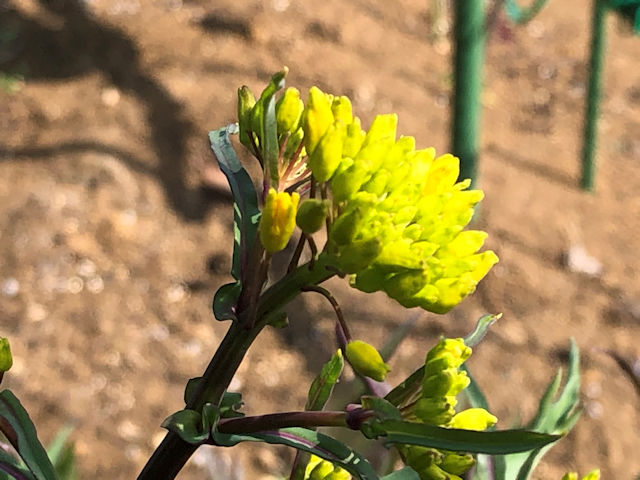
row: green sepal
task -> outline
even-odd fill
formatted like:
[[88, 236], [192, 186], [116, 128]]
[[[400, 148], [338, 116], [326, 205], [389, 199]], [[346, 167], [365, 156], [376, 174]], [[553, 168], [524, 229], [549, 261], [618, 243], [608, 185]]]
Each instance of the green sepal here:
[[315, 411], [322, 410], [329, 398], [342, 372], [344, 365], [344, 361], [342, 352], [339, 348], [328, 362], [324, 364], [320, 372], [312, 383], [307, 397], [307, 401], [305, 406], [305, 410], [311, 410]]
[[240, 282], [235, 282], [233, 283], [225, 284], [217, 290], [214, 296], [212, 307], [215, 318], [219, 321], [230, 320], [236, 321], [237, 317], [235, 313], [235, 308], [239, 299], [242, 289]]
[[375, 396], [366, 395], [361, 397], [361, 405], [364, 410], [373, 410], [375, 413], [375, 418], [382, 420], [387, 419], [398, 420], [402, 420], [402, 415], [398, 408], [383, 398]]

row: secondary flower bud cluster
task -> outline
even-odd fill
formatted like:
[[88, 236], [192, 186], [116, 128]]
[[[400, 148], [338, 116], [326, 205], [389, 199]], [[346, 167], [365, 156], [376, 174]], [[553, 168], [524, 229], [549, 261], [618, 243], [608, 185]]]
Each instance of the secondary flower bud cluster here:
[[[472, 352], [471, 348], [466, 345], [463, 339], [443, 339], [427, 354], [421, 396], [415, 403], [411, 411], [412, 420], [416, 420], [422, 423], [452, 428], [482, 431], [497, 423], [497, 418], [482, 408], [471, 408], [456, 413], [455, 408], [457, 403], [456, 396], [469, 385], [470, 381], [465, 372], [460, 370], [460, 366], [468, 359]], [[417, 471], [423, 480], [436, 480], [459, 479], [475, 462], [470, 454], [452, 452], [417, 446], [405, 446], [399, 448], [405, 463]]]

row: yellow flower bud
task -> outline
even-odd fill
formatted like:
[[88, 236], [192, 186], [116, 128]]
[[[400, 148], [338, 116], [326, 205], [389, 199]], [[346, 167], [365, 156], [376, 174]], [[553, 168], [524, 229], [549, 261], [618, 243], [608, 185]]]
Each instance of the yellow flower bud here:
[[412, 412], [418, 418], [424, 423], [432, 425], [448, 425], [455, 414], [455, 406], [457, 402], [455, 397], [441, 397], [437, 398], [420, 398], [414, 406]]
[[361, 127], [360, 119], [356, 116], [352, 122], [348, 124], [342, 153], [343, 157], [354, 158], [359, 151], [364, 141], [366, 134]]
[[313, 468], [307, 480], [324, 480], [329, 474], [333, 472], [335, 466], [330, 462], [322, 460]]
[[466, 372], [460, 372], [455, 368], [449, 368], [429, 376], [425, 376], [423, 383], [423, 396], [428, 397], [451, 396], [455, 396], [469, 385], [470, 380], [467, 376]]
[[338, 466], [336, 466], [334, 470], [325, 477], [325, 480], [349, 480], [352, 478], [348, 471]]
[[588, 474], [582, 478], [582, 480], [599, 480], [600, 478], [600, 471], [599, 469], [595, 469], [591, 471]]
[[300, 98], [299, 92], [296, 88], [290, 87], [285, 90], [283, 95], [276, 104], [276, 118], [278, 135], [287, 132], [292, 132], [297, 129], [304, 108], [304, 104]]
[[432, 448], [409, 445], [402, 445], [398, 447], [403, 457], [406, 464], [410, 466], [415, 470], [419, 472], [429, 467], [434, 464], [438, 464], [443, 460], [444, 456], [439, 450]]
[[309, 96], [306, 108], [303, 114], [302, 125], [304, 132], [304, 141], [307, 152], [312, 155], [316, 147], [328, 129], [334, 122], [334, 117], [331, 108], [331, 102], [323, 92], [318, 87], [312, 87], [309, 92]]
[[328, 181], [332, 176], [338, 167], [342, 159], [342, 151], [346, 128], [342, 122], [336, 122], [330, 125], [309, 157], [307, 163], [317, 181], [322, 182]]
[[363, 146], [367, 146], [380, 141], [390, 141], [395, 142], [398, 118], [396, 114], [384, 114], [382, 115], [377, 115], [374, 119], [366, 136]]
[[13, 361], [9, 343], [8, 338], [0, 337], [0, 373], [7, 371], [12, 367]]
[[475, 460], [471, 454], [447, 453], [439, 465], [441, 469], [449, 473], [457, 475], [461, 475], [467, 472], [475, 464]]
[[356, 340], [348, 343], [346, 347], [346, 357], [351, 365], [357, 373], [371, 378], [378, 381], [383, 381], [388, 373], [391, 369], [383, 360], [378, 351], [372, 346], [360, 340]]
[[352, 107], [351, 103], [348, 97], [344, 96], [339, 97], [334, 97], [331, 107], [335, 120], [338, 120], [342, 122], [346, 125], [353, 123]]
[[266, 251], [271, 253], [279, 251], [285, 248], [292, 234], [295, 227], [295, 220], [299, 197], [298, 193], [277, 192], [272, 187], [267, 195], [259, 226], [260, 235], [260, 239]]
[[328, 214], [330, 203], [328, 200], [321, 200], [313, 198], [304, 200], [300, 205], [296, 217], [296, 223], [301, 229], [305, 233], [309, 234], [317, 232], [323, 225]]
[[482, 408], [469, 408], [458, 413], [453, 417], [451, 425], [454, 428], [468, 430], [482, 431], [496, 424], [499, 419]]
[[472, 349], [465, 344], [463, 338], [456, 338], [454, 339], [448, 338], [443, 339], [429, 351], [426, 357], [425, 363], [427, 367], [427, 374], [437, 373], [437, 371], [431, 370], [429, 368], [429, 363], [437, 359], [444, 359], [444, 366], [440, 369], [451, 368], [457, 368], [467, 360], [472, 353]]
[[567, 472], [562, 478], [562, 480], [578, 480], [579, 478], [577, 473], [575, 472]]

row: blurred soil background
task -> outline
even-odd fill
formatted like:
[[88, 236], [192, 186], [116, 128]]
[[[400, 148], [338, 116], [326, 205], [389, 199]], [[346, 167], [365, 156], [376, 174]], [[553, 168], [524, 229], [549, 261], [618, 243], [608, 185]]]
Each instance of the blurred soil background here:
[[[181, 407], [184, 383], [204, 369], [228, 325], [214, 321], [210, 308], [213, 292], [230, 278], [231, 202], [208, 145], [207, 132], [235, 120], [236, 88], [244, 83], [259, 93], [272, 73], [288, 65], [287, 83], [305, 92], [311, 85], [349, 96], [366, 126], [375, 113], [398, 112], [400, 133], [416, 136], [418, 146], [448, 151], [452, 75], [449, 13], [438, 20], [432, 1], [330, 0], [207, 1], [203, 0], [3, 0], [0, 7], [0, 334], [11, 339], [16, 364], [4, 381], [27, 406], [45, 443], [64, 425], [72, 423], [81, 479], [133, 479], [163, 435], [161, 420]], [[423, 315], [393, 360], [392, 385], [419, 366], [427, 349], [442, 335], [463, 337], [481, 314], [503, 312], [503, 316], [469, 361], [504, 429], [530, 418], [548, 381], [566, 361], [570, 336], [582, 349], [584, 415], [573, 432], [546, 456], [535, 478], [559, 479], [566, 470], [601, 468], [605, 479], [634, 479], [640, 472], [640, 458], [637, 454], [640, 402], [631, 382], [603, 351], [613, 350], [633, 362], [640, 354], [640, 172], [640, 42], [613, 15], [609, 15], [605, 86], [600, 126], [597, 190], [593, 195], [577, 189], [590, 27], [590, 2], [552, 0], [528, 26], [514, 27], [501, 13], [492, 24], [485, 68], [480, 186], [487, 192], [476, 224], [490, 233], [488, 244], [502, 259], [472, 296], [447, 316]], [[243, 390], [247, 413], [301, 409], [313, 374], [332, 352], [333, 313], [312, 294], [293, 305], [287, 330], [267, 330], [249, 353], [231, 387]], [[291, 450], [243, 445], [230, 450], [201, 449], [179, 478], [272, 479], [288, 474]], [[380, 346], [386, 335], [411, 315], [382, 296], [356, 295], [340, 280], [330, 282], [356, 335]]]

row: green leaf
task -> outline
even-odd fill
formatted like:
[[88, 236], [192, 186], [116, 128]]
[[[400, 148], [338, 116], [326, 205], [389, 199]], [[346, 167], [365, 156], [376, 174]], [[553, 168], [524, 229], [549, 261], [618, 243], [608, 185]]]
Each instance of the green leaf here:
[[418, 473], [410, 467], [404, 467], [403, 469], [393, 472], [381, 478], [380, 480], [420, 480], [420, 477]]
[[[461, 370], [466, 372], [467, 377], [471, 380], [467, 388], [463, 390], [463, 392], [468, 400], [471, 407], [478, 408], [482, 408], [488, 411], [491, 411], [487, 400], [484, 394], [475, 380], [471, 373], [469, 369], [466, 365], [462, 365]], [[494, 430], [494, 427], [490, 428]]]
[[483, 316], [478, 320], [475, 328], [473, 332], [472, 332], [464, 338], [464, 342], [467, 346], [472, 347], [478, 344], [483, 338], [486, 334], [490, 326], [494, 323], [501, 318], [502, 314], [488, 314]]
[[242, 290], [242, 287], [239, 281], [232, 283], [226, 284], [218, 289], [214, 296], [213, 305], [213, 312], [215, 317], [218, 321], [231, 320], [237, 320], [235, 309]]
[[163, 421], [161, 426], [172, 432], [177, 434], [181, 439], [190, 444], [199, 444], [209, 438], [209, 430], [203, 427], [203, 418], [201, 414], [194, 410], [190, 410], [184, 409], [173, 414]]
[[73, 426], [66, 426], [59, 431], [56, 436], [47, 449], [47, 453], [53, 465], [57, 475], [60, 480], [73, 480], [77, 479], [76, 461], [73, 442], [69, 442], [69, 437], [73, 430]]
[[[579, 350], [574, 340], [571, 340], [569, 355], [569, 365], [566, 385], [558, 397], [558, 393], [561, 384], [562, 372], [558, 372], [545, 391], [539, 403], [538, 411], [534, 419], [529, 423], [528, 428], [540, 432], [554, 434], [559, 434], [558, 439], [568, 433], [578, 420], [581, 412], [578, 407], [579, 401], [580, 378], [579, 361]], [[552, 445], [547, 445], [526, 453], [495, 458], [495, 470], [496, 480], [526, 480], [534, 469], [542, 457]], [[557, 400], [553, 401], [557, 395]]]
[[439, 427], [423, 424], [392, 420], [385, 420], [374, 424], [378, 438], [382, 436], [385, 443], [395, 443], [417, 445], [455, 451], [462, 451], [471, 453], [502, 454], [521, 452], [538, 448], [556, 440], [557, 436], [521, 430], [512, 430], [483, 432]]
[[324, 364], [320, 372], [311, 385], [308, 395], [305, 410], [311, 410], [315, 411], [322, 410], [328, 400], [339, 377], [342, 372], [344, 364], [344, 360], [342, 355], [342, 351], [339, 348], [337, 351], [326, 364]]
[[23, 480], [33, 480], [36, 478], [25, 468], [24, 468], [19, 460], [1, 448], [0, 449], [0, 479], [3, 480], [7, 479], [8, 480], [14, 479]]
[[241, 281], [246, 267], [248, 254], [251, 250], [256, 239], [260, 214], [256, 192], [250, 176], [242, 166], [237, 157], [229, 138], [230, 134], [237, 133], [238, 127], [235, 123], [208, 133], [210, 142], [221, 170], [227, 178], [234, 201], [234, 247], [232, 267], [231, 273], [235, 279]]
[[415, 371], [406, 379], [388, 393], [384, 398], [394, 405], [399, 406], [405, 402], [414, 395], [418, 393], [421, 389], [425, 371], [425, 366], [423, 365]]
[[221, 446], [230, 447], [245, 441], [284, 445], [308, 452], [342, 467], [362, 480], [378, 480], [379, 478], [370, 463], [363, 457], [341, 442], [327, 435], [308, 429], [297, 427], [292, 427], [250, 434], [225, 434], [215, 431], [213, 435], [215, 444]]
[[57, 480], [56, 474], [44, 448], [38, 439], [36, 430], [28, 414], [19, 401], [11, 391], [5, 390], [0, 393], [0, 429], [16, 450], [28, 469], [36, 480]]

